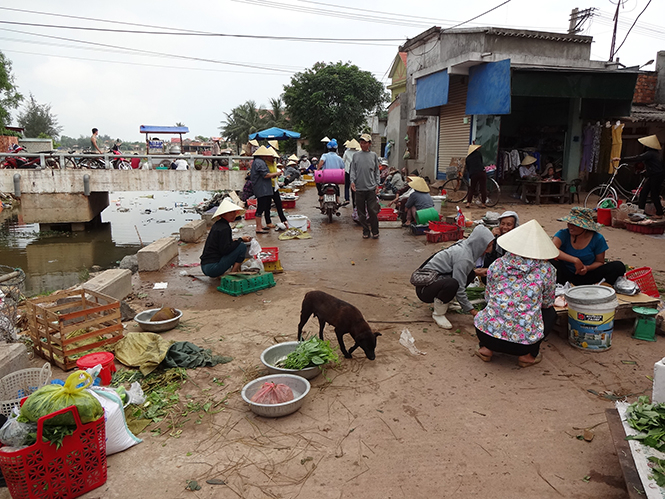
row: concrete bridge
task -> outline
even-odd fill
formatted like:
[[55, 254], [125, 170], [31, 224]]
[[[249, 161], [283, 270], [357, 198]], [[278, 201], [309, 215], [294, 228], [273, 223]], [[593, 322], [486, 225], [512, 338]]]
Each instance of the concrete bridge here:
[[60, 224], [71, 224], [72, 230], [83, 230], [87, 222], [94, 221], [109, 204], [109, 192], [136, 191], [172, 191], [195, 190], [211, 191], [222, 190], [242, 190], [247, 171], [193, 170], [182, 171], [170, 170], [128, 170], [50, 169], [37, 170], [29, 169], [0, 169], [0, 191], [14, 194], [21, 199], [22, 215], [25, 223], [39, 223], [43, 225]]

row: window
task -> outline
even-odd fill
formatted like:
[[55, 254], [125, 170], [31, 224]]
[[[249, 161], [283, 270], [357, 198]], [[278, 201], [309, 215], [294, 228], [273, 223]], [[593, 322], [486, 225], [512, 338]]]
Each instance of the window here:
[[407, 134], [408, 140], [406, 145], [409, 153], [409, 159], [418, 159], [419, 132], [419, 126], [407, 126]]

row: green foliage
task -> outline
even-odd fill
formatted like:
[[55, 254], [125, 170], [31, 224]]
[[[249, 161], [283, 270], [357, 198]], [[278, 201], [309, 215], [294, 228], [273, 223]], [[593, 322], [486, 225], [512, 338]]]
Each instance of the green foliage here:
[[17, 108], [24, 97], [18, 92], [17, 87], [14, 83], [14, 77], [11, 71], [12, 67], [11, 61], [6, 58], [4, 54], [0, 51], [0, 130], [11, 124], [11, 110]]
[[247, 143], [249, 134], [260, 131], [263, 127], [264, 123], [261, 110], [257, 108], [255, 101], [250, 100], [232, 109], [231, 113], [225, 113], [227, 119], [222, 122], [220, 129], [223, 134], [227, 139], [236, 144], [238, 154], [243, 144]]
[[18, 115], [18, 124], [25, 129], [24, 133], [26, 137], [37, 137], [43, 134], [51, 138], [57, 138], [62, 130], [62, 127], [58, 125], [56, 116], [51, 113], [51, 104], [38, 104], [32, 94], [30, 94], [29, 102], [26, 104], [23, 112]]
[[328, 340], [324, 341], [315, 336], [305, 341], [301, 342], [294, 351], [289, 354], [286, 359], [280, 363], [279, 367], [287, 369], [302, 369], [315, 366], [322, 366], [330, 362], [335, 363], [339, 361], [337, 353], [332, 349]]
[[[14, 130], [9, 130], [0, 126], [0, 136], [10, 136], [17, 137], [21, 138], [23, 136], [20, 132], [12, 131]], [[0, 110], [0, 115], [2, 112], [2, 110]]]
[[293, 76], [290, 84], [285, 86], [283, 97], [293, 127], [304, 134], [314, 147], [319, 147], [321, 137], [337, 138], [340, 143], [357, 136], [362, 129], [368, 116], [387, 101], [388, 95], [383, 86], [370, 72], [361, 70], [355, 65], [340, 62], [327, 64], [319, 62], [311, 68]]
[[662, 460], [654, 456], [649, 456], [648, 461], [653, 464], [650, 465], [653, 477], [659, 487], [665, 487], [665, 460]]
[[640, 396], [638, 401], [630, 405], [626, 412], [627, 422], [633, 428], [641, 432], [639, 435], [625, 437], [629, 440], [639, 440], [645, 445], [652, 447], [660, 451], [665, 451], [665, 404], [653, 403], [649, 403], [649, 397], [645, 396]]

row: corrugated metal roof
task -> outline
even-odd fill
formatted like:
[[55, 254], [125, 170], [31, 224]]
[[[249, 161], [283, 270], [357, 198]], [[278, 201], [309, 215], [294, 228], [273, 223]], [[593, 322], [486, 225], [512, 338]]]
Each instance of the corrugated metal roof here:
[[665, 106], [656, 104], [651, 105], [633, 105], [631, 109], [631, 114], [629, 119], [634, 122], [638, 122], [642, 121], [647, 122], [665, 122]]

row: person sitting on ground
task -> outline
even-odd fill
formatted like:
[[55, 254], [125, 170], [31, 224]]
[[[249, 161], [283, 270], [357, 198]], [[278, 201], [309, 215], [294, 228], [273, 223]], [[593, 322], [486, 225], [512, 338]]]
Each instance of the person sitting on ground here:
[[557, 283], [562, 284], [569, 282], [574, 285], [596, 284], [603, 279], [611, 285], [621, 276], [625, 275], [625, 265], [619, 261], [605, 262], [605, 253], [608, 248], [606, 240], [599, 232], [601, 226], [593, 221], [593, 210], [587, 208], [573, 207], [570, 214], [558, 220], [567, 222], [567, 229], [559, 230], [553, 238], [553, 243], [559, 250], [559, 255], [552, 263], [557, 271]]
[[494, 351], [518, 356], [518, 365], [523, 368], [535, 365], [541, 361], [540, 344], [552, 329], [556, 320], [554, 305], [556, 282], [556, 271], [548, 261], [556, 257], [559, 251], [536, 220], [532, 220], [498, 238], [498, 243], [507, 253], [489, 267], [485, 295], [487, 306], [475, 316], [474, 323], [479, 343], [476, 355], [486, 362], [491, 361]]
[[492, 229], [492, 232], [495, 237], [493, 244], [492, 251], [484, 255], [483, 266], [475, 269], [475, 275], [480, 277], [485, 282], [489, 266], [499, 258], [505, 254], [504, 250], [497, 242], [497, 238], [509, 232], [518, 226], [519, 226], [519, 216], [513, 211], [506, 211], [499, 216], [499, 226]]
[[230, 269], [232, 273], [240, 271], [241, 265], [247, 254], [247, 246], [243, 243], [252, 241], [250, 236], [244, 236], [234, 240], [232, 236], [232, 229], [230, 225], [236, 218], [244, 212], [242, 208], [234, 204], [229, 198], [225, 198], [216, 211], [212, 219], [214, 223], [207, 237], [202, 254], [200, 258], [202, 272], [208, 277], [219, 277]]
[[308, 170], [311, 165], [311, 164], [307, 156], [308, 155], [303, 154], [300, 159], [298, 164], [298, 168], [299, 168], [301, 173], [303, 174]]
[[297, 163], [293, 160], [289, 160], [284, 171], [284, 185], [287, 186], [292, 182], [300, 179], [300, 172], [296, 167]]
[[408, 184], [414, 191], [408, 198], [405, 205], [406, 217], [405, 226], [417, 223], [416, 222], [416, 211], [434, 207], [434, 203], [431, 197], [429, 187], [422, 177], [411, 177], [411, 181]]
[[392, 167], [389, 169], [389, 173], [383, 185], [383, 191], [386, 193], [396, 193], [405, 186], [405, 182], [401, 174], [396, 168]]
[[[388, 203], [388, 208], [394, 205], [397, 207], [400, 218], [402, 224], [406, 225], [406, 210], [405, 206], [408, 198], [414, 191], [406, 181], [402, 188], [396, 192], [396, 197]], [[406, 170], [404, 167], [401, 172], [403, 177], [404, 177], [410, 182], [413, 177], [406, 176]]]
[[437, 252], [424, 263], [420, 268], [435, 270], [440, 274], [432, 284], [425, 286], [416, 286], [416, 293], [419, 299], [426, 303], [433, 303], [433, 312], [432, 317], [440, 328], [451, 329], [452, 325], [446, 317], [449, 304], [456, 296], [463, 311], [468, 312], [475, 316], [477, 312], [469, 300], [466, 293], [466, 287], [468, 283], [468, 277], [473, 270], [477, 259], [491, 250], [494, 239], [492, 232], [485, 226], [479, 225], [474, 229], [469, 238], [458, 242], [446, 249]]
[[317, 169], [318, 162], [318, 158], [313, 156], [310, 160], [310, 165], [307, 169], [305, 173], [309, 174], [313, 174], [318, 168]]

